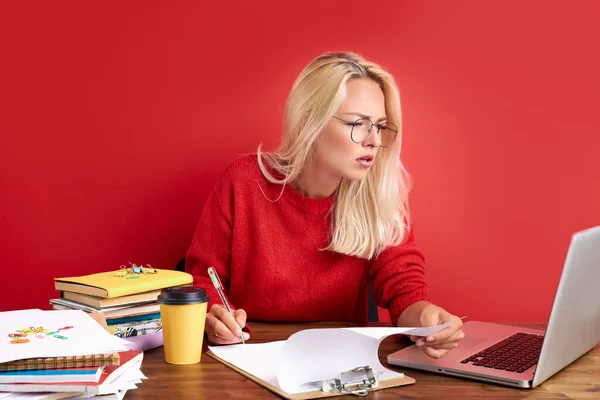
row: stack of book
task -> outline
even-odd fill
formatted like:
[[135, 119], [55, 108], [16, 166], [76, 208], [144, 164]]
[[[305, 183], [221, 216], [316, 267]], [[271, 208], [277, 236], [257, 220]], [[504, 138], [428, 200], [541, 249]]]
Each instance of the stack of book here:
[[75, 309], [93, 313], [101, 312], [106, 320], [110, 332], [114, 335], [140, 344], [129, 348], [148, 349], [162, 344], [162, 340], [157, 340], [158, 337], [162, 338], [162, 326], [160, 316], [160, 309], [157, 299], [162, 289], [177, 286], [188, 285], [193, 282], [193, 278], [190, 274], [178, 271], [138, 267], [134, 263], [134, 268], [99, 273], [75, 277], [55, 278], [55, 289], [60, 292], [60, 298], [50, 299], [51, 308], [60, 310]]
[[[141, 380], [146, 378], [140, 369], [143, 357], [143, 352], [138, 350], [132, 350], [115, 353], [66, 357], [51, 357], [22, 360], [0, 364], [0, 400], [5, 398], [32, 399], [81, 399], [99, 396], [103, 400], [121, 400], [128, 390], [136, 389]], [[29, 393], [29, 397], [24, 393]]]
[[80, 399], [98, 396], [103, 400], [114, 399], [120, 400], [128, 390], [134, 389], [146, 378], [140, 370], [144, 352], [137, 350], [128, 350], [126, 346], [127, 342], [110, 334], [96, 321], [84, 312], [78, 310], [60, 311], [21, 310], [19, 311], [0, 312], [0, 332], [7, 333], [4, 338], [0, 338], [0, 399], [16, 398], [23, 399]]

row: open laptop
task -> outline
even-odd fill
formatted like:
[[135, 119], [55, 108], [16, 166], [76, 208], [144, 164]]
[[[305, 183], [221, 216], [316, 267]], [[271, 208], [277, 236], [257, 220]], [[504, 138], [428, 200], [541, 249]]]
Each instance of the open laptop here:
[[417, 346], [412, 345], [387, 356], [388, 362], [394, 365], [521, 388], [534, 388], [596, 346], [600, 341], [600, 226], [575, 233], [572, 237], [546, 330], [543, 331], [469, 320], [462, 326], [466, 335], [459, 346], [438, 360], [425, 356]]

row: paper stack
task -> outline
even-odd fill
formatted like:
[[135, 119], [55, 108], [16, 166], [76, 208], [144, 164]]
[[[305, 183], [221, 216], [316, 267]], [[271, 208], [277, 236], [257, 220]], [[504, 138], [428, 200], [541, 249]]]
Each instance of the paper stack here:
[[22, 310], [18, 311], [0, 312], [0, 399], [80, 399], [102, 396], [98, 399], [121, 399], [127, 391], [134, 389], [145, 377], [140, 369], [143, 357], [142, 351], [126, 349], [127, 341], [112, 335], [85, 312], [77, 310], [59, 311]]

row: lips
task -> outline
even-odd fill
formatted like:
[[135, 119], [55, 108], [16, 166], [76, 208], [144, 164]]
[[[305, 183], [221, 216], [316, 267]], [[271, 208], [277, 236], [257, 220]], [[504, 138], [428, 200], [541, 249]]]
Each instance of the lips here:
[[372, 165], [374, 158], [375, 157], [371, 154], [366, 154], [368, 155], [364, 155], [356, 159], [357, 163], [364, 167], [369, 167]]

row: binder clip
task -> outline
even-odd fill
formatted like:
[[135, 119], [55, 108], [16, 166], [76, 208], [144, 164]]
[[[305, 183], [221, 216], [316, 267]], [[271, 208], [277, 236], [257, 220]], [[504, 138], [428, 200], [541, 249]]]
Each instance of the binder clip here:
[[146, 274], [155, 274], [159, 272], [150, 265], [152, 264], [146, 264], [146, 267], [142, 267], [143, 273]]
[[142, 274], [143, 272], [143, 268], [142, 266], [138, 266], [137, 264], [129, 262], [131, 265], [131, 272], [135, 274]]
[[343, 372], [338, 376], [329, 380], [323, 380], [322, 385], [322, 391], [330, 393], [352, 394], [358, 396], [367, 396], [368, 392], [379, 385], [379, 381], [369, 366], [361, 366], [348, 371]]
[[115, 276], [120, 277], [125, 277], [128, 273], [127, 267], [125, 265], [121, 265], [119, 270], [117, 272]]

